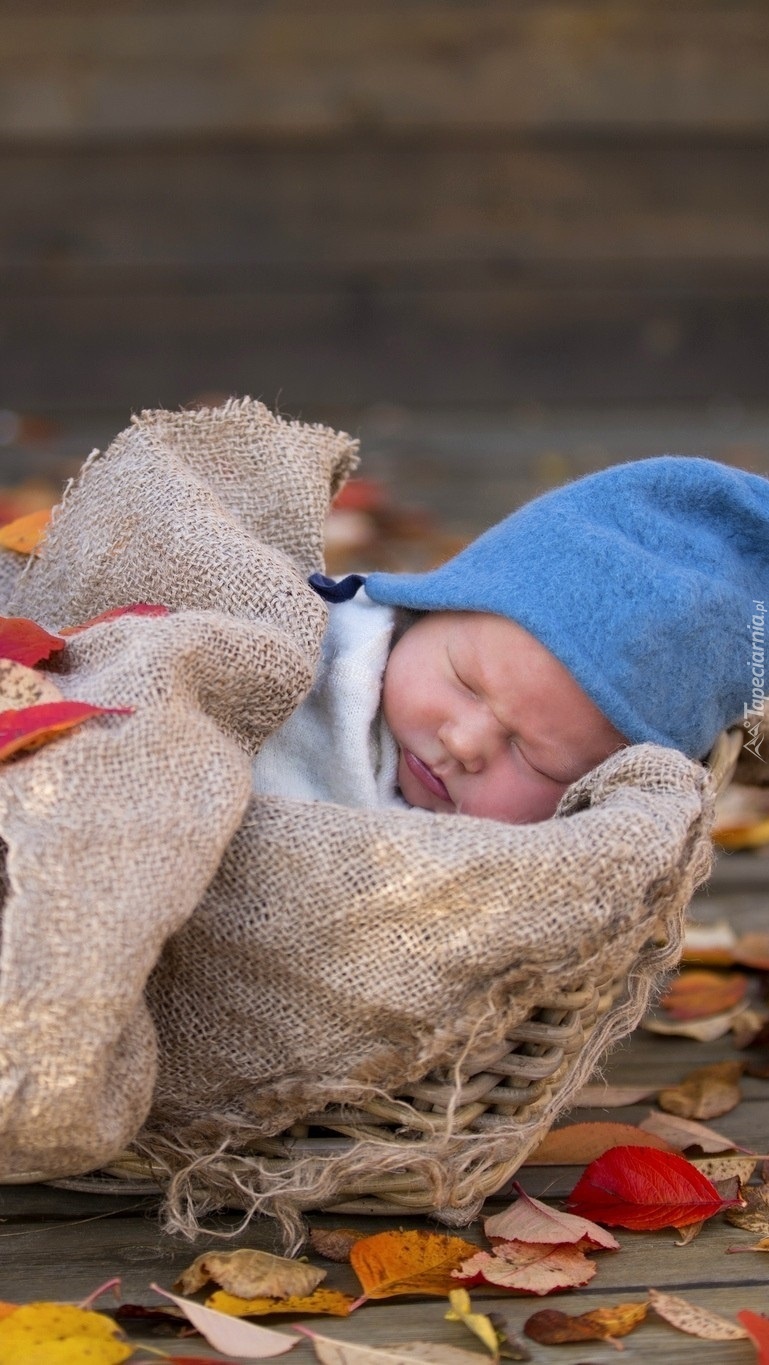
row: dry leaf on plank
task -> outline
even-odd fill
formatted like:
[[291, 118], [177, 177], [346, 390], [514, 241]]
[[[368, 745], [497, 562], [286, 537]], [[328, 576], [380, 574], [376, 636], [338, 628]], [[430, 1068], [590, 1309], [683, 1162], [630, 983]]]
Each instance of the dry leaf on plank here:
[[568, 1204], [571, 1211], [610, 1224], [637, 1230], [655, 1230], [670, 1226], [680, 1228], [711, 1217], [737, 1201], [723, 1198], [715, 1186], [686, 1160], [678, 1155], [643, 1148], [621, 1147], [612, 1150], [588, 1166], [569, 1197]]
[[541, 1201], [528, 1195], [516, 1181], [513, 1186], [519, 1197], [509, 1208], [484, 1220], [484, 1230], [489, 1241], [519, 1241], [531, 1243], [566, 1244], [587, 1240], [595, 1246], [614, 1250], [619, 1249], [619, 1244], [613, 1236], [595, 1223], [581, 1217], [551, 1208]]
[[315, 1252], [326, 1259], [339, 1263], [349, 1263], [351, 1247], [362, 1238], [363, 1234], [359, 1231], [349, 1228], [328, 1229], [314, 1228], [310, 1231], [309, 1237], [310, 1245]]
[[305, 1327], [298, 1325], [297, 1330], [310, 1339], [317, 1359], [323, 1365], [477, 1365], [484, 1359], [477, 1353], [444, 1344], [421, 1342], [402, 1343], [373, 1347], [324, 1337]]
[[742, 1098], [739, 1081], [745, 1065], [739, 1061], [723, 1061], [698, 1068], [688, 1074], [679, 1085], [661, 1090], [658, 1095], [658, 1103], [662, 1109], [684, 1118], [707, 1119], [723, 1115], [735, 1108]]
[[743, 1206], [727, 1209], [726, 1214], [727, 1220], [735, 1226], [765, 1236], [769, 1235], [769, 1185], [763, 1184], [758, 1186], [748, 1187], [743, 1191]]
[[516, 1241], [499, 1243], [492, 1253], [482, 1251], [474, 1253], [453, 1275], [468, 1288], [478, 1284], [487, 1284], [531, 1294], [543, 1295], [586, 1284], [596, 1274], [596, 1263], [587, 1259], [581, 1246], [568, 1244], [552, 1245]]
[[500, 1338], [488, 1316], [473, 1311], [469, 1293], [464, 1289], [455, 1289], [449, 1292], [450, 1307], [445, 1316], [447, 1321], [462, 1322], [467, 1329], [481, 1341], [492, 1357], [497, 1358], [499, 1353]]
[[525, 1166], [552, 1165], [582, 1165], [602, 1155], [612, 1148], [622, 1145], [654, 1148], [663, 1151], [674, 1150], [666, 1140], [652, 1133], [642, 1132], [633, 1125], [614, 1122], [590, 1122], [569, 1125], [549, 1132], [540, 1144], [526, 1159]]
[[292, 1336], [224, 1315], [197, 1303], [170, 1293], [153, 1283], [150, 1288], [177, 1305], [196, 1329], [213, 1348], [225, 1355], [239, 1355], [248, 1359], [265, 1359], [280, 1355], [292, 1349], [301, 1338]]
[[219, 1289], [206, 1299], [206, 1307], [233, 1317], [256, 1317], [275, 1314], [319, 1314], [344, 1317], [350, 1313], [353, 1302], [352, 1297], [331, 1289], [321, 1288], [306, 1296], [293, 1296], [286, 1298], [265, 1297], [243, 1298]]
[[642, 1022], [642, 1027], [647, 1031], [664, 1036], [686, 1037], [699, 1042], [713, 1042], [726, 1035], [732, 1027], [734, 1020], [743, 1012], [743, 1006], [739, 1003], [726, 1012], [704, 1018], [687, 1021], [675, 1021], [659, 1016], [647, 1016]]
[[182, 1274], [174, 1284], [174, 1289], [184, 1294], [193, 1294], [210, 1281], [217, 1283], [228, 1293], [243, 1299], [305, 1297], [314, 1291], [326, 1275], [326, 1271], [302, 1261], [276, 1256], [263, 1251], [244, 1248], [233, 1251], [223, 1252], [214, 1250], [201, 1254]]
[[769, 933], [763, 932], [753, 932], [744, 935], [739, 938], [735, 947], [735, 959], [740, 965], [764, 972], [769, 972]]
[[726, 1248], [728, 1253], [755, 1252], [769, 1252], [769, 1236], [760, 1239], [757, 1243], [748, 1245], [733, 1245]]
[[661, 999], [660, 1004], [673, 1020], [688, 1021], [724, 1013], [743, 1001], [748, 989], [748, 978], [740, 972], [717, 972], [705, 969], [688, 969], [681, 972]]
[[679, 1238], [674, 1244], [675, 1246], [684, 1247], [688, 1245], [699, 1236], [704, 1226], [705, 1220], [701, 1220], [690, 1224], [682, 1228], [678, 1228]]
[[[710, 1180], [718, 1184], [736, 1179], [743, 1186], [749, 1181], [758, 1163], [758, 1157], [736, 1153], [716, 1156], [696, 1157], [687, 1157], [691, 1164]], [[721, 1193], [726, 1193], [722, 1188]]]
[[385, 1232], [361, 1239], [351, 1247], [350, 1262], [365, 1293], [355, 1302], [354, 1308], [369, 1299], [379, 1299], [408, 1294], [422, 1294], [444, 1296], [457, 1287], [451, 1273], [476, 1251], [476, 1246], [458, 1237], [423, 1230]]
[[540, 1344], [551, 1345], [575, 1342], [585, 1340], [605, 1340], [627, 1335], [646, 1318], [648, 1307], [646, 1302], [634, 1302], [590, 1311], [579, 1315], [568, 1314], [557, 1310], [541, 1310], [529, 1317], [524, 1325], [525, 1334]]
[[651, 1305], [656, 1313], [672, 1326], [685, 1333], [702, 1339], [713, 1340], [734, 1340], [746, 1338], [748, 1334], [744, 1327], [709, 1310], [697, 1306], [678, 1296], [670, 1295], [650, 1288], [649, 1293]]
[[743, 1151], [730, 1139], [710, 1128], [685, 1118], [653, 1110], [638, 1125], [640, 1129], [667, 1140], [675, 1149], [684, 1151], [697, 1145], [704, 1153], [721, 1153], [734, 1150]]

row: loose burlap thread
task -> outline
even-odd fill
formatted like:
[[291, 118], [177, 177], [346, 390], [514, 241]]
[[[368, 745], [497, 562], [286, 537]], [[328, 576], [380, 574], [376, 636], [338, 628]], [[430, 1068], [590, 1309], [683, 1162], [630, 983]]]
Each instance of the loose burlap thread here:
[[[328, 500], [355, 465], [355, 443], [343, 434], [274, 417], [259, 403], [242, 399], [208, 411], [142, 413], [103, 456], [93, 456], [56, 515], [41, 555], [20, 575], [8, 574], [6, 613], [30, 616], [51, 629], [82, 622], [111, 607], [144, 600], [172, 608], [166, 617], [123, 617], [74, 636], [51, 674], [69, 698], [134, 709], [132, 715], [105, 717], [0, 770], [0, 835], [7, 849], [0, 984], [0, 1171], [3, 1177], [66, 1175], [105, 1166], [130, 1141], [166, 1173], [170, 1223], [191, 1232], [205, 1213], [227, 1201], [279, 1217], [291, 1236], [300, 1209], [328, 1202], [341, 1187], [407, 1168], [423, 1177], [446, 1220], [467, 1221], [501, 1169], [512, 1172], [611, 1043], [635, 1025], [663, 971], [677, 959], [684, 908], [709, 866], [712, 793], [707, 771], [672, 751], [643, 745], [616, 755], [569, 790], [555, 819], [528, 828], [417, 811], [365, 810], [250, 796], [250, 758], [307, 692], [317, 658], [327, 610], [306, 585], [306, 575], [322, 566], [322, 531]], [[431, 1073], [454, 1078], [459, 1096], [468, 1059], [490, 1051], [556, 994], [612, 979], [621, 984], [614, 1001], [543, 1103], [512, 1118], [503, 1110], [475, 1128], [444, 1126], [410, 1145], [369, 1134], [331, 1157], [299, 1156], [286, 1171], [248, 1153], [248, 1144], [336, 1106], [391, 1096]]]

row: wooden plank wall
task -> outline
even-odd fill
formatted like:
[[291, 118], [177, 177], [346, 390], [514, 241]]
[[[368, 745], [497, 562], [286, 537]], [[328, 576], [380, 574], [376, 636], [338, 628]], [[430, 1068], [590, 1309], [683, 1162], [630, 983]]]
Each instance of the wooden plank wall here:
[[177, 404], [204, 390], [252, 391], [291, 410], [390, 401], [418, 405], [766, 398], [769, 354], [769, 4], [756, 0], [112, 0], [1, 0], [0, 25], [0, 406], [77, 407]]

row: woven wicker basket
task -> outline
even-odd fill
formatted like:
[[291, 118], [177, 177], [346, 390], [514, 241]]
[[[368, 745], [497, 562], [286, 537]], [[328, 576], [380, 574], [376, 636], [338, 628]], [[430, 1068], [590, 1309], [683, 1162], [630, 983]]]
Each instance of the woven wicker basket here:
[[[537, 1117], [557, 1105], [558, 1093], [565, 1089], [577, 1058], [605, 1014], [626, 989], [625, 974], [563, 992], [555, 989], [495, 1050], [462, 1058], [463, 1083], [458, 1098], [453, 1075], [433, 1073], [390, 1098], [374, 1099], [360, 1106], [330, 1107], [281, 1134], [252, 1142], [237, 1158], [256, 1158], [266, 1170], [289, 1174], [294, 1163], [308, 1156], [332, 1158], [365, 1138], [398, 1146], [403, 1157], [399, 1171], [363, 1178], [339, 1191], [333, 1202], [321, 1206], [346, 1213], [426, 1213], [434, 1210], [434, 1197], [421, 1175], [412, 1170], [421, 1141], [448, 1133], [487, 1132], [513, 1124], [532, 1131], [531, 1147], [543, 1136]], [[134, 1194], [157, 1190], [163, 1175], [138, 1154], [128, 1151], [97, 1175], [49, 1182], [68, 1189]], [[742, 731], [736, 730], [721, 734], [708, 760], [716, 790], [724, 790], [734, 771], [742, 743]], [[488, 1168], [475, 1190], [480, 1197], [493, 1194], [512, 1176], [529, 1149], [518, 1144], [514, 1157]], [[221, 1168], [224, 1173], [231, 1158], [221, 1157]]]

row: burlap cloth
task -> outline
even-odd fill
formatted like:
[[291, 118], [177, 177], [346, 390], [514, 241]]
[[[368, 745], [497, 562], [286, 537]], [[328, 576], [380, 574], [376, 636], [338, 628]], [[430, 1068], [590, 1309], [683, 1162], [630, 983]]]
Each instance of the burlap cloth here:
[[531, 828], [413, 811], [363, 810], [250, 796], [250, 760], [263, 738], [292, 711], [310, 684], [327, 613], [305, 578], [322, 564], [322, 525], [329, 498], [355, 464], [355, 445], [345, 434], [276, 419], [260, 404], [246, 400], [199, 412], [141, 414], [103, 456], [92, 457], [57, 513], [43, 552], [19, 574], [7, 556], [2, 564], [6, 614], [29, 616], [52, 629], [81, 622], [115, 605], [151, 601], [173, 609], [166, 617], [124, 617], [73, 637], [54, 677], [69, 698], [136, 708], [133, 715], [95, 719], [60, 740], [0, 768], [0, 835], [8, 850], [0, 981], [0, 1176], [61, 1175], [102, 1167], [132, 1139], [175, 1175], [168, 1201], [172, 1222], [189, 1228], [210, 1207], [233, 1197], [246, 1208], [275, 1212], [290, 1226], [296, 1208], [328, 1199], [351, 1174], [397, 1169], [403, 1151], [374, 1137], [325, 1160], [299, 1159], [288, 1174], [237, 1154], [224, 1178], [219, 1157], [335, 1103], [388, 1094], [436, 1069], [460, 1081], [463, 1057], [498, 1043], [552, 993], [619, 976], [626, 984], [548, 1104], [526, 1122], [502, 1117], [483, 1131], [444, 1132], [421, 1143], [415, 1158], [448, 1217], [469, 1218], [478, 1204], [478, 1174], [502, 1157], [512, 1169], [589, 1072], [602, 1050], [636, 1023], [662, 970], [676, 960], [684, 908], [709, 866], [710, 781], [705, 769], [670, 751], [644, 745], [614, 757], [569, 790], [555, 819]]

